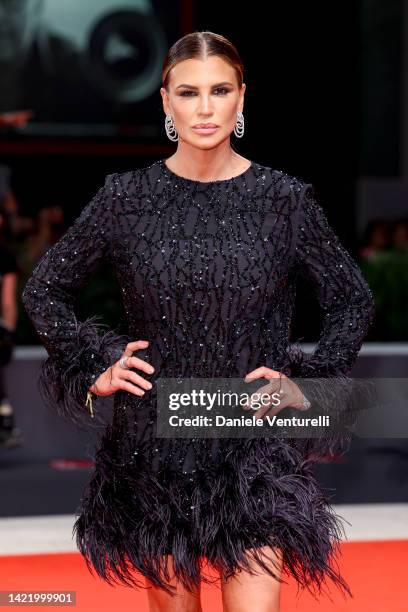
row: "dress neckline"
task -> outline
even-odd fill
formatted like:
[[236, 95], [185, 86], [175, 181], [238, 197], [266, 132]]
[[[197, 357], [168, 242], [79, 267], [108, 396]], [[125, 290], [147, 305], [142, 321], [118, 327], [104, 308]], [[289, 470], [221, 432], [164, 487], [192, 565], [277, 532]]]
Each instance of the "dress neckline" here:
[[176, 180], [184, 182], [190, 184], [207, 185], [228, 183], [237, 179], [244, 178], [249, 174], [252, 169], [254, 165], [254, 161], [250, 161], [248, 168], [239, 174], [234, 176], [227, 179], [218, 179], [210, 181], [203, 181], [191, 179], [182, 176], [177, 174], [170, 169], [165, 162], [167, 161], [163, 158], [158, 161], [162, 168], [164, 173]]

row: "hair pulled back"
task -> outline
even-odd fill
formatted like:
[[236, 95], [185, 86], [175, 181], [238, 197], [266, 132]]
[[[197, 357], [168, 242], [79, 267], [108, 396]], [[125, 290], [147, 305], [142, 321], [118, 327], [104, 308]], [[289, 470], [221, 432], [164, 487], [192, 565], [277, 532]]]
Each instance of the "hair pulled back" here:
[[169, 75], [172, 68], [180, 62], [189, 59], [205, 59], [211, 56], [216, 56], [220, 57], [230, 64], [235, 70], [239, 89], [241, 88], [243, 81], [244, 66], [236, 48], [228, 39], [221, 35], [208, 31], [195, 31], [184, 36], [178, 40], [172, 45], [167, 54], [164, 61], [162, 71], [162, 83], [164, 88], [168, 91], [169, 83]]

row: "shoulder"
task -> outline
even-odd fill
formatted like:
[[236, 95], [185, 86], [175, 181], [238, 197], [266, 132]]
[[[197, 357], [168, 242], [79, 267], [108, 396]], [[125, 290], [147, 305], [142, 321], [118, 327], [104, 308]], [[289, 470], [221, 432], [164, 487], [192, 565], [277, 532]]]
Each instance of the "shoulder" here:
[[153, 179], [159, 177], [160, 171], [160, 159], [150, 164], [142, 167], [130, 169], [126, 171], [109, 175], [115, 184], [123, 186], [124, 188], [129, 186], [135, 184], [139, 183], [145, 179]]
[[282, 169], [280, 169], [270, 166], [261, 164], [257, 162], [253, 162], [253, 166], [254, 174], [258, 177], [260, 176], [265, 182], [266, 185], [272, 185], [279, 191], [296, 191], [298, 192], [303, 190], [307, 185], [311, 185], [307, 181], [300, 177], [289, 173]]
[[257, 187], [256, 189], [258, 197], [260, 196], [259, 189], [261, 188], [262, 195], [273, 202], [275, 207], [277, 204], [282, 213], [289, 215], [296, 215], [306, 197], [313, 197], [313, 185], [301, 177], [287, 172], [287, 171], [258, 163], [253, 161], [253, 175], [255, 179]]
[[[313, 189], [312, 185], [302, 178], [298, 176], [291, 174], [282, 169], [279, 169], [253, 161], [251, 167], [251, 176], [259, 188], [263, 187], [268, 194], [280, 198], [289, 196], [296, 201], [306, 192], [310, 193]], [[156, 183], [161, 180], [161, 160], [157, 160], [148, 165], [118, 173], [113, 173], [106, 176], [105, 188], [112, 192], [118, 196], [133, 197], [151, 192], [151, 190], [157, 188]]]
[[139, 194], [142, 187], [152, 188], [153, 184], [159, 177], [160, 173], [159, 162], [155, 160], [152, 164], [142, 167], [130, 169], [122, 172], [114, 173], [107, 175], [105, 179], [105, 187], [116, 195], [120, 196], [122, 195], [131, 197]]

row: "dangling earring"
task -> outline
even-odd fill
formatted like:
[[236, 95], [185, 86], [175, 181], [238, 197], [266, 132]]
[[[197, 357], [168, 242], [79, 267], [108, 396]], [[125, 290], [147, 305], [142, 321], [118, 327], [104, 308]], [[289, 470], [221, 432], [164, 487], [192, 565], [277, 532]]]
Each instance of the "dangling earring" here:
[[173, 120], [170, 114], [167, 114], [165, 118], [165, 128], [167, 136], [170, 140], [175, 142], [178, 141], [178, 134], [174, 125]]
[[241, 138], [244, 134], [244, 116], [242, 112], [238, 110], [237, 115], [237, 119], [236, 124], [234, 128], [234, 133], [237, 138]]

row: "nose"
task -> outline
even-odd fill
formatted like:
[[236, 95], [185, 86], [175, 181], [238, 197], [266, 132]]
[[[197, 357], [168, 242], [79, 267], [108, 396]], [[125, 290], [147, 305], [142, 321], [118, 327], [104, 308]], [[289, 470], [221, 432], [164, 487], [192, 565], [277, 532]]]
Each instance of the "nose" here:
[[212, 113], [212, 108], [210, 96], [206, 94], [203, 94], [200, 98], [200, 102], [199, 111], [203, 114], [207, 115]]

